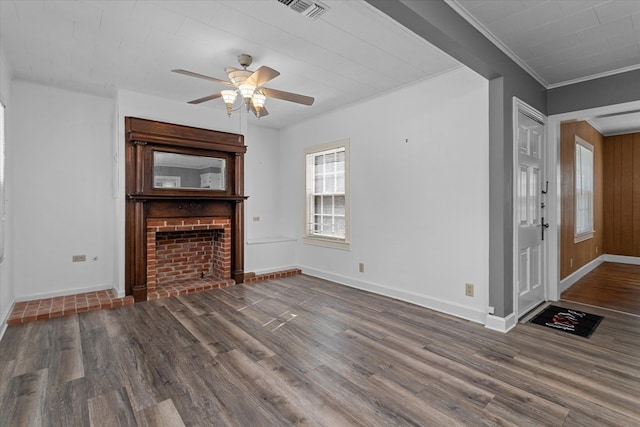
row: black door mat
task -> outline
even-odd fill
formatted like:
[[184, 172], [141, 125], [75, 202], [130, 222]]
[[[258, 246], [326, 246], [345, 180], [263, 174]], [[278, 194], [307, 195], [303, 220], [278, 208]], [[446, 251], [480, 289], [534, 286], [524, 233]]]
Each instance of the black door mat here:
[[550, 305], [543, 311], [532, 319], [530, 322], [548, 327], [583, 337], [589, 338], [603, 319], [603, 316], [595, 315], [571, 309]]

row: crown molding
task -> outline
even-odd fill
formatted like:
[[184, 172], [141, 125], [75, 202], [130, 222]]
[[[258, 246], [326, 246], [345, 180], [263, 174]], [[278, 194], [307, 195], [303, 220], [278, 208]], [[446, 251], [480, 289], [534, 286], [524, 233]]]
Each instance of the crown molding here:
[[547, 89], [552, 89], [565, 86], [606, 77], [640, 69], [640, 64], [630, 66], [596, 74], [580, 78], [569, 80], [562, 82], [552, 84], [547, 87]]
[[592, 80], [610, 76], [640, 69], [640, 64], [634, 65], [592, 75], [551, 84], [547, 82], [543, 77], [538, 74], [511, 50], [497, 37], [465, 9], [460, 5], [459, 0], [444, 0], [444, 2], [460, 15], [519, 66], [548, 90]]

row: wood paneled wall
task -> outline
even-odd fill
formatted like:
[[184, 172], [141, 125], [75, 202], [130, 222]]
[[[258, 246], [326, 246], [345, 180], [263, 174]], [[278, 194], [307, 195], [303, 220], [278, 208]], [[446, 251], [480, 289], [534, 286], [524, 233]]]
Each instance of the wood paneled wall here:
[[[603, 207], [604, 191], [603, 163], [605, 138], [594, 128], [588, 122], [570, 122], [561, 124], [561, 220], [561, 243], [560, 266], [561, 280], [604, 253], [604, 211]], [[594, 238], [574, 244], [575, 216], [575, 139], [576, 135], [594, 146]]]
[[640, 133], [605, 137], [604, 150], [604, 251], [608, 254], [640, 257]]

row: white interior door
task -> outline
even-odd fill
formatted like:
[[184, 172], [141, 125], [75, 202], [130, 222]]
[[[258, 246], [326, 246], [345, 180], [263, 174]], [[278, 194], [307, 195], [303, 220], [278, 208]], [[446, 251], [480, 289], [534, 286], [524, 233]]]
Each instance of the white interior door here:
[[516, 198], [517, 255], [516, 270], [518, 318], [522, 316], [545, 300], [545, 257], [544, 234], [546, 226], [544, 219], [546, 186], [544, 168], [545, 163], [544, 152], [545, 145], [544, 141], [545, 135], [544, 123], [518, 107], [516, 118], [517, 142]]

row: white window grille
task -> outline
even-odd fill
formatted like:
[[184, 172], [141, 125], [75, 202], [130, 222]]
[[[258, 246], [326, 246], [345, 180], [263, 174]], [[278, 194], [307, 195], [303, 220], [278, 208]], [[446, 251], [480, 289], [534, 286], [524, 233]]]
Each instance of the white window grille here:
[[348, 246], [349, 229], [348, 212], [348, 141], [344, 140], [311, 148], [305, 150], [306, 189], [305, 206], [305, 243], [344, 248]]

